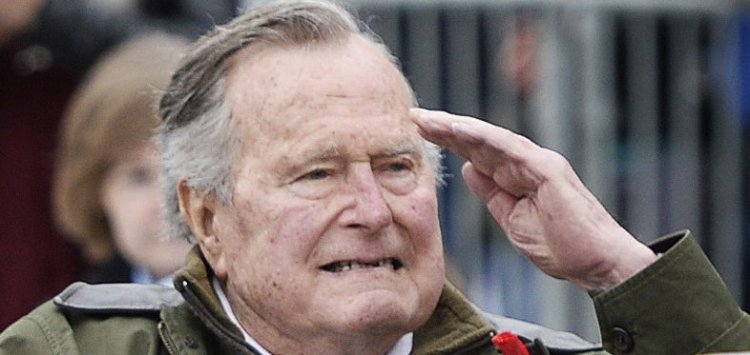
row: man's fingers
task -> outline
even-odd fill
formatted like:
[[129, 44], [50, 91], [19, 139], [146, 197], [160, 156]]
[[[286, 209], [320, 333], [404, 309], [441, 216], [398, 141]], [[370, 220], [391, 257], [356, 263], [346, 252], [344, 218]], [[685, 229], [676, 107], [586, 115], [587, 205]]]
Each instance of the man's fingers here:
[[449, 128], [452, 123], [460, 123], [483, 122], [473, 117], [451, 114], [443, 111], [431, 110], [420, 108], [412, 108], [410, 112], [412, 119], [419, 124], [421, 123], [425, 123], [429, 125], [434, 124], [438, 124]]
[[539, 170], [546, 168], [544, 164], [532, 164], [542, 160], [546, 151], [527, 139], [508, 130], [471, 117], [454, 115], [445, 112], [420, 109], [412, 109], [412, 117], [415, 123], [419, 126], [421, 134], [427, 139], [450, 150], [472, 163], [473, 168], [485, 176], [490, 177], [507, 192], [516, 196], [520, 196], [532, 193], [543, 179], [543, 172]]
[[419, 129], [419, 133], [426, 139], [450, 150], [466, 159], [470, 159], [467, 155], [467, 147], [460, 146], [461, 142], [456, 139], [452, 126], [456, 120], [448, 114], [443, 112], [420, 109], [411, 109], [411, 118], [417, 125]]
[[492, 179], [476, 169], [471, 162], [465, 162], [461, 171], [465, 181], [470, 190], [480, 198], [486, 204], [492, 195], [493, 191], [498, 188], [497, 184]]
[[501, 225], [505, 225], [509, 215], [517, 201], [515, 197], [501, 188], [492, 179], [476, 169], [471, 162], [466, 162], [462, 168], [462, 175], [469, 189], [481, 199], [485, 203], [492, 214]]
[[[417, 125], [425, 138], [448, 148], [455, 147], [459, 149], [471, 146], [475, 149], [479, 146], [505, 154], [511, 157], [519, 157], [525, 155], [530, 149], [539, 148], [527, 139], [506, 129], [472, 117], [451, 114], [444, 112], [415, 108], [411, 110], [411, 118]], [[470, 153], [469, 151], [453, 151], [462, 156]]]

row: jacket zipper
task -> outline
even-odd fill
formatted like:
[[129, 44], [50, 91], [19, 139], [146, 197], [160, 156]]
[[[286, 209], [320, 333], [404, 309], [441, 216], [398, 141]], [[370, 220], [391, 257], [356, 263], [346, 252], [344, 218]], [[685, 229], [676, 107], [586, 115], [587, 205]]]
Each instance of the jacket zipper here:
[[171, 339], [166, 333], [165, 325], [163, 321], [159, 322], [157, 327], [159, 335], [166, 347], [169, 354], [172, 355], [178, 355], [177, 351], [175, 350], [175, 346], [171, 340]]
[[468, 354], [473, 354], [475, 350], [480, 348], [486, 346], [486, 344], [491, 343], [491, 339], [495, 334], [494, 332], [490, 332], [480, 339], [474, 342], [462, 347], [458, 349], [452, 353], [453, 355]]
[[238, 349], [242, 349], [249, 350], [250, 354], [257, 355], [261, 354], [244, 342], [244, 339], [239, 339], [228, 329], [223, 325], [208, 311], [204, 305], [193, 292], [187, 280], [182, 280], [182, 293], [187, 302], [199, 316], [210, 323], [216, 330], [217, 335], [225, 338], [229, 341], [235, 344]]

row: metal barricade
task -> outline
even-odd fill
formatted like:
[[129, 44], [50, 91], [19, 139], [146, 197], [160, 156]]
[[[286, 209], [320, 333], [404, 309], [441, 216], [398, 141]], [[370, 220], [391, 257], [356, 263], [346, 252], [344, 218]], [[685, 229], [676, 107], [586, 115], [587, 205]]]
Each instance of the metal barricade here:
[[[422, 106], [481, 117], [519, 132], [567, 156], [585, 183], [625, 227], [645, 242], [676, 229], [691, 228], [738, 300], [742, 289], [742, 214], [742, 133], [730, 79], [735, 69], [731, 54], [736, 51], [735, 20], [730, 3], [719, 1], [495, 1], [353, 1], [360, 14], [400, 59]], [[446, 250], [461, 271], [469, 297], [485, 309], [580, 333], [591, 341], [599, 338], [592, 306], [587, 294], [542, 274], [514, 252], [481, 203], [466, 188], [460, 178], [460, 160], [450, 155], [446, 162], [452, 177], [441, 193], [441, 209]]]

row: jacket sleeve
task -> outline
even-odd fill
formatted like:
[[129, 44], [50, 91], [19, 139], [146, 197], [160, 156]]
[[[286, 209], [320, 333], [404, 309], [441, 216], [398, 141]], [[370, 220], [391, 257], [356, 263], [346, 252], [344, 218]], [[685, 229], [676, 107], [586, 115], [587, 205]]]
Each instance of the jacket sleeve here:
[[721, 279], [688, 231], [663, 238], [650, 247], [662, 255], [656, 262], [619, 286], [595, 296], [594, 301], [604, 346], [610, 352], [616, 354], [690, 354], [746, 350], [750, 349], [750, 317], [740, 309]]
[[80, 353], [73, 339], [70, 328], [64, 318], [56, 310], [52, 302], [47, 302], [28, 315], [22, 318], [0, 333], [0, 355], [27, 354], [60, 354], [73, 355]]

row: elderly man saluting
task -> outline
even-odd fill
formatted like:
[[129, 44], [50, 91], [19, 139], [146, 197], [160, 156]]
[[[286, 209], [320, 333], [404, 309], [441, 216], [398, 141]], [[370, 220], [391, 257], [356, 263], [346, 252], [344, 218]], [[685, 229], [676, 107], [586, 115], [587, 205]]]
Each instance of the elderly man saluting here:
[[[498, 354], [498, 347], [508, 354], [605, 353], [602, 349], [571, 335], [478, 311], [444, 280], [443, 251], [437, 213], [436, 184], [441, 175], [437, 143], [468, 159], [462, 172], [470, 188], [480, 197], [520, 251], [547, 273], [593, 292], [606, 351], [615, 353], [678, 354], [750, 349], [750, 319], [738, 307], [694, 241], [685, 232], [646, 247], [621, 228], [579, 180], [564, 158], [508, 131], [476, 119], [416, 108], [413, 93], [388, 51], [346, 11], [327, 1], [276, 2], [255, 8], [197, 42], [176, 73], [159, 106], [163, 124], [157, 138], [161, 148], [166, 219], [170, 236], [187, 238], [196, 244], [185, 268], [175, 276], [176, 291], [156, 286], [75, 284], [7, 329], [0, 337], [0, 353], [113, 354]], [[505, 340], [491, 338], [502, 331]]]

